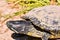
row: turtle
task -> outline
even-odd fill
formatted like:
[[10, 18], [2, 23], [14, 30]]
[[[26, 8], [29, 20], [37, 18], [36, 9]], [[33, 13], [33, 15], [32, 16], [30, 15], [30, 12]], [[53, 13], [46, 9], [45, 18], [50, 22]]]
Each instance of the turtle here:
[[21, 20], [17, 21], [19, 20], [13, 21], [8, 21], [7, 23], [7, 27], [17, 33], [28, 35], [30, 36], [42, 38], [42, 40], [48, 40], [50, 38], [59, 38], [60, 32], [60, 6], [54, 5], [48, 5], [50, 6], [46, 6], [35, 8], [28, 12], [24, 15], [19, 18], [22, 18], [24, 20]]
[[[42, 32], [36, 29], [35, 30], [35, 25], [32, 24], [31, 21], [21, 20], [18, 20], [14, 21], [9, 21], [6, 23], [9, 29], [13, 31], [18, 34], [23, 34], [35, 37], [40, 38], [41, 36], [42, 40], [47, 40], [49, 36], [47, 35], [50, 35], [48, 31], [48, 33], [43, 32], [45, 31]], [[42, 36], [43, 36], [43, 37], [42, 38]], [[23, 38], [24, 38], [24, 37], [23, 36]]]

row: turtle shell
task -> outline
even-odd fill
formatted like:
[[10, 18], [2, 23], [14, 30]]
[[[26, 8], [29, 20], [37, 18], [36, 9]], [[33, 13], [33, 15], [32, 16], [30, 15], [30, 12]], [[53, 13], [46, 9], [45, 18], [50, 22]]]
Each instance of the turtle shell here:
[[27, 19], [29, 19], [32, 23], [40, 28], [44, 29], [45, 30], [52, 31], [56, 32], [54, 31], [59, 31], [60, 29], [60, 6], [57, 6], [53, 5], [55, 6], [52, 5], [48, 6], [47, 6], [35, 8], [30, 11], [20, 18]]

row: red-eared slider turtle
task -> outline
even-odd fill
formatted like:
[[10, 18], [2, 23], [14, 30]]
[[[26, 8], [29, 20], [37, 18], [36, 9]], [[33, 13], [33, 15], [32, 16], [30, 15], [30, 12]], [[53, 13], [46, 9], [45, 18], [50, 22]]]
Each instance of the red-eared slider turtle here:
[[22, 20], [18, 21], [17, 20], [15, 21], [9, 21], [8, 20], [7, 25], [9, 28], [17, 33], [29, 35], [35, 37], [39, 37], [43, 39], [41, 40], [48, 40], [48, 38], [52, 38], [52, 35], [55, 36], [53, 38], [59, 38], [60, 34], [60, 6], [57, 6], [53, 5], [55, 6], [49, 5], [51, 6], [46, 6], [32, 9], [32, 10], [27, 13], [23, 16], [21, 18], [25, 20], [23, 21], [24, 20], [20, 21]]
[[36, 37], [40, 38], [39, 37], [41, 38], [42, 36], [43, 38], [41, 39], [46, 40], [47, 40], [50, 34], [51, 33], [47, 32], [43, 31], [44, 32], [38, 31], [39, 30], [35, 29], [35, 25], [34, 25], [29, 21], [21, 20], [18, 20], [14, 21], [8, 21], [7, 24], [8, 28], [10, 29], [16, 33], [20, 34], [18, 33], [27, 35], [31, 36]]

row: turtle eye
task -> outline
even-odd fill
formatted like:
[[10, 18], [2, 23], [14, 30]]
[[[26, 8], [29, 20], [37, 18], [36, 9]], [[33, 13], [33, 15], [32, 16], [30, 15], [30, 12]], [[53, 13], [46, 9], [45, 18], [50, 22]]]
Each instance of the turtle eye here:
[[30, 19], [25, 19], [26, 21], [30, 21]]

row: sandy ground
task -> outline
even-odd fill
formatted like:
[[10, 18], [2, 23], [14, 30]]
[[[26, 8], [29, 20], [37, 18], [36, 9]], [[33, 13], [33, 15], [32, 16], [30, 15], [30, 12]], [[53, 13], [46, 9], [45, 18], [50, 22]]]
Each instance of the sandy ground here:
[[7, 21], [5, 21], [1, 27], [0, 25], [0, 40], [15, 40], [11, 37], [12, 33], [15, 33], [13, 32], [7, 28], [6, 23], [6, 22], [10, 20], [21, 20], [19, 16], [16, 16], [12, 18], [7, 20]]
[[[3, 17], [1, 18], [0, 19], [0, 40], [14, 40], [11, 36], [13, 32], [7, 28], [6, 23], [6, 22], [10, 20], [14, 20], [18, 19], [19, 20], [20, 19], [19, 15], [18, 17], [14, 17], [10, 19], [9, 19], [3, 23], [1, 23], [4, 19]], [[12, 8], [13, 4], [11, 3], [7, 3], [6, 0], [0, 0], [0, 15], [13, 14], [11, 13], [17, 12], [20, 8], [19, 9], [18, 5], [14, 8]]]

